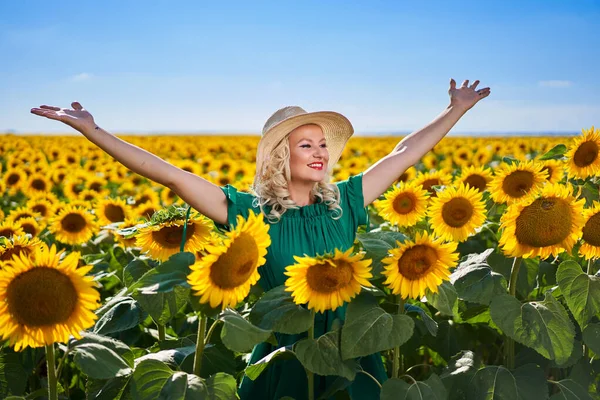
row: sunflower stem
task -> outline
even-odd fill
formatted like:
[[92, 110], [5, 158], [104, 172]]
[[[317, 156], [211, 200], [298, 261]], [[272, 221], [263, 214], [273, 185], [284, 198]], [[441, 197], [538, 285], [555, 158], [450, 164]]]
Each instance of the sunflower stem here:
[[[514, 297], [516, 297], [516, 286], [521, 263], [522, 259], [521, 257], [514, 257], [509, 284], [509, 294]], [[505, 348], [505, 359], [507, 368], [510, 370], [514, 369], [514, 352], [515, 344], [513, 338], [507, 337]]]
[[194, 360], [194, 364], [193, 373], [199, 377], [202, 363], [202, 358], [205, 345], [205, 341], [204, 341], [207, 319], [205, 315], [200, 312], [198, 316], [199, 320], [199, 323], [197, 336], [195, 357]]
[[[589, 360], [590, 357], [589, 348], [588, 346], [584, 344], [583, 347], [583, 355], [586, 360]], [[587, 267], [587, 271], [586, 271], [588, 276], [592, 274], [592, 258], [588, 259]]]
[[[308, 384], [308, 399], [310, 400], [314, 400], [314, 374], [311, 370], [306, 369]], [[314, 325], [315, 311], [313, 308], [311, 311], [311, 320], [312, 322], [310, 327], [308, 330], [308, 339], [310, 340], [314, 340]]]
[[157, 323], [156, 323], [158, 330], [158, 337], [161, 342], [165, 340], [165, 326], [161, 324]]
[[588, 261], [587, 268], [587, 275], [592, 275], [592, 259], [591, 257]]
[[58, 400], [57, 391], [57, 382], [55, 366], [55, 362], [54, 343], [45, 345], [46, 358], [47, 368], [48, 390], [48, 400]]
[[[399, 377], [400, 365], [400, 356], [401, 358], [400, 350], [399, 346], [395, 346], [393, 350], [393, 363], [392, 378], [397, 378]], [[398, 314], [403, 314], [404, 312], [404, 299], [399, 295], [397, 296], [398, 304]]]
[[207, 335], [206, 333], [205, 341], [205, 345], [209, 343], [213, 332], [220, 320], [219, 319], [215, 319], [217, 320], [214, 320], [209, 329]]

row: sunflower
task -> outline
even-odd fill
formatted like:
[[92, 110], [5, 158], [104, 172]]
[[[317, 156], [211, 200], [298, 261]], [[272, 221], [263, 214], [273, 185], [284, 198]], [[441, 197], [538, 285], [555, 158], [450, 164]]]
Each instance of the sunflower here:
[[152, 218], [153, 214], [160, 210], [162, 208], [158, 202], [147, 202], [134, 209], [135, 216], [138, 217], [145, 218], [143, 219], [149, 220]]
[[223, 309], [227, 307], [234, 307], [248, 295], [251, 286], [257, 282], [260, 277], [257, 269], [266, 262], [267, 248], [271, 245], [271, 240], [268, 234], [269, 225], [263, 222], [263, 213], [256, 215], [250, 209], [248, 219], [244, 220], [241, 215], [237, 215], [237, 224], [235, 229], [225, 233], [226, 237], [221, 243], [214, 235], [211, 244], [206, 246], [207, 255], [201, 258], [197, 257], [195, 263], [190, 267], [191, 271], [187, 280], [193, 290], [196, 291], [195, 295], [200, 297], [199, 303], [208, 303], [214, 308], [220, 304]]
[[586, 222], [582, 230], [583, 235], [582, 238], [582, 243], [579, 252], [585, 259], [600, 258], [600, 202], [594, 201], [592, 207], [589, 209], [585, 209], [583, 216]]
[[455, 266], [458, 260], [457, 243], [453, 242], [443, 243], [440, 238], [432, 239], [425, 230], [423, 233], [417, 232], [415, 242], [407, 240], [403, 243], [397, 242], [398, 247], [389, 250], [389, 256], [381, 260], [386, 265], [382, 274], [388, 278], [383, 283], [391, 289], [393, 294], [399, 295], [405, 299], [409, 297], [416, 299], [424, 295], [427, 289], [434, 293], [438, 292], [438, 286], [445, 280], [449, 280], [450, 273], [449, 269]]
[[549, 160], [538, 161], [542, 164], [542, 171], [546, 171], [548, 175], [547, 181], [550, 183], [558, 183], [562, 180], [564, 173], [564, 162], [557, 160], [551, 159]]
[[455, 180], [456, 184], [462, 183], [467, 184], [481, 192], [487, 190], [488, 184], [492, 181], [493, 177], [490, 169], [486, 168], [482, 166], [477, 167], [471, 166], [462, 169], [460, 174]]
[[343, 252], [335, 248], [333, 256], [329, 254], [313, 257], [306, 256], [302, 257], [294, 256], [296, 263], [286, 267], [285, 275], [289, 276], [285, 283], [286, 291], [290, 292], [296, 304], [303, 304], [308, 303], [308, 308], [313, 309], [317, 312], [324, 312], [328, 310], [335, 310], [345, 302], [350, 302], [361, 290], [361, 285], [369, 287], [373, 285], [368, 280], [372, 278], [371, 269], [372, 259], [363, 259], [364, 254], [358, 253], [351, 257], [352, 247]]
[[393, 187], [393, 189], [387, 192], [384, 200], [377, 200], [374, 205], [378, 210], [380, 216], [393, 224], [400, 226], [413, 226], [426, 216], [427, 203], [429, 196], [428, 192], [420, 185], [401, 183]]
[[34, 212], [38, 213], [44, 218], [48, 218], [53, 207], [52, 202], [44, 198], [33, 198], [28, 200], [25, 207], [30, 210]]
[[131, 213], [131, 207], [127, 205], [125, 200], [120, 198], [105, 198], [107, 199], [99, 200], [95, 208], [95, 214], [101, 227], [107, 225], [117, 222], [123, 222]]
[[584, 178], [595, 175], [600, 172], [600, 129], [596, 129], [592, 126], [590, 130], [582, 130], [583, 136], [577, 138], [569, 149], [565, 155], [567, 158], [567, 165], [566, 169], [569, 177]]
[[161, 201], [164, 206], [170, 206], [170, 205], [182, 203], [181, 199], [178, 196], [171, 188], [165, 187], [164, 187], [160, 193], [160, 197]]
[[489, 185], [489, 189], [492, 199], [497, 203], [505, 203], [509, 204], [526, 200], [533, 195], [540, 189], [548, 177], [548, 173], [543, 171], [541, 164], [528, 161], [526, 162], [521, 162], [509, 165], [503, 164]]
[[17, 255], [22, 253], [28, 255], [36, 249], [40, 247], [42, 243], [39, 238], [35, 237], [31, 237], [31, 238], [27, 235], [21, 235], [17, 236], [14, 236], [10, 239], [5, 241], [4, 245], [0, 245], [0, 267], [6, 262], [12, 259], [12, 256], [16, 254]]
[[509, 205], [506, 211], [500, 218], [502, 233], [498, 244], [503, 247], [503, 252], [509, 256], [528, 258], [538, 256], [545, 259], [551, 255], [556, 256], [565, 250], [570, 252], [573, 246], [582, 235], [582, 229], [585, 223], [583, 215], [585, 199], [577, 199], [573, 196], [571, 187], [558, 184], [546, 184], [537, 194], [526, 201]]
[[54, 217], [50, 218], [48, 229], [55, 237], [58, 241], [72, 245], [82, 244], [91, 239], [94, 234], [98, 231], [97, 223], [91, 214], [85, 211], [85, 209], [79, 206], [74, 206], [70, 204], [66, 204]]
[[153, 203], [158, 205], [160, 201], [159, 194], [151, 188], [145, 188], [144, 190], [134, 196], [135, 202], [135, 207], [139, 207], [144, 205], [147, 203]]
[[35, 173], [28, 177], [26, 181], [20, 189], [25, 193], [27, 197], [32, 197], [36, 195], [51, 191], [52, 187], [52, 181], [43, 173]]
[[[183, 235], [184, 218], [167, 221], [154, 225], [150, 225], [139, 230], [136, 236], [136, 246], [141, 248], [141, 252], [149, 252], [151, 257], [160, 261], [164, 261], [174, 254], [179, 253]], [[199, 214], [190, 218], [187, 223], [184, 251], [193, 252], [203, 249], [211, 241], [213, 224], [211, 220], [204, 216]]]
[[413, 179], [414, 179], [417, 174], [417, 169], [413, 166], [411, 166], [401, 174], [395, 182], [394, 184], [398, 184], [401, 182], [407, 182], [407, 183]]
[[20, 219], [32, 217], [35, 218], [40, 218], [43, 216], [42, 215], [32, 210], [25, 206], [23, 206], [12, 210], [6, 218], [7, 221], [14, 222], [18, 222]]
[[432, 171], [434, 172], [419, 173], [413, 181], [414, 185], [422, 185], [424, 189], [428, 191], [430, 195], [430, 199], [435, 197], [437, 193], [433, 186], [442, 186], [447, 185], [451, 183], [451, 176], [444, 172], [440, 171]]
[[486, 207], [483, 198], [483, 194], [476, 189], [461, 183], [460, 185], [449, 187], [438, 193], [437, 197], [431, 200], [427, 213], [430, 218], [430, 223], [435, 234], [444, 240], [460, 242], [465, 240], [479, 228], [482, 226], [486, 219]]
[[72, 252], [61, 260], [62, 252], [58, 253], [54, 245], [50, 248], [44, 243], [29, 254], [22, 253], [14, 256], [0, 272], [0, 334], [3, 339], [9, 339], [16, 352], [26, 347], [39, 347], [57, 342], [67, 342], [71, 334], [77, 339], [81, 338], [80, 332], [92, 326], [97, 318], [93, 311], [99, 306], [100, 295], [94, 287], [93, 277], [86, 276], [93, 266], [78, 267], [80, 253]]
[[[113, 235], [115, 239], [121, 246], [125, 248], [130, 247], [135, 247], [136, 240], [135, 236], [130, 238], [126, 238], [123, 236], [113, 231]], [[119, 224], [118, 229], [120, 230], [136, 226], [138, 224], [134, 218], [126, 218], [123, 223]]]
[[8, 168], [4, 174], [2, 178], [9, 196], [12, 196], [17, 194], [21, 188], [25, 183], [27, 179], [26, 173], [18, 169], [14, 168]]
[[20, 220], [15, 223], [22, 228], [24, 232], [33, 236], [34, 237], [38, 236], [44, 229], [47, 223], [42, 223], [37, 221], [34, 217], [27, 217], [19, 219]]
[[4, 221], [0, 223], [0, 237], [4, 237], [8, 238], [19, 235], [24, 235], [25, 233], [18, 223], [10, 221], [9, 219], [5, 219]]

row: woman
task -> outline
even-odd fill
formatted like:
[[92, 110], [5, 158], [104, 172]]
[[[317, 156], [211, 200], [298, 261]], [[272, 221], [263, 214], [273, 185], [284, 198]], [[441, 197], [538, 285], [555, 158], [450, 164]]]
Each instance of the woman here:
[[[456, 88], [456, 81], [450, 79], [450, 105], [428, 125], [406, 137], [387, 155], [363, 172], [334, 185], [328, 183], [331, 172], [353, 130], [349, 120], [335, 112], [308, 113], [298, 107], [286, 107], [274, 113], [265, 125], [257, 152], [257, 166], [253, 188], [256, 195], [239, 192], [232, 186], [219, 187], [200, 177], [180, 169], [151, 154], [112, 135], [96, 125], [91, 114], [75, 101], [70, 109], [44, 105], [30, 110], [34, 114], [61, 121], [77, 130], [129, 169], [171, 189], [187, 203], [223, 228], [236, 224], [236, 215], [248, 217], [249, 209], [264, 213], [269, 224], [272, 243], [268, 250], [267, 262], [261, 269], [260, 285], [265, 291], [283, 284], [286, 278], [283, 273], [286, 266], [295, 263], [293, 256], [322, 254], [335, 248], [345, 250], [353, 244], [357, 227], [366, 223], [365, 207], [384, 193], [397, 178], [439, 142], [465, 113], [479, 101], [490, 94], [490, 87], [476, 90], [479, 80], [470, 85], [466, 79], [460, 88]], [[274, 363], [253, 382], [244, 376], [239, 392], [241, 398], [278, 399], [284, 395], [299, 399], [307, 397], [306, 374], [297, 359]], [[379, 388], [366, 374], [359, 374], [348, 390], [353, 399], [379, 398]], [[334, 312], [316, 313], [315, 338], [328, 331], [336, 317], [344, 321], [345, 305]], [[363, 369], [382, 382], [387, 378], [379, 353], [360, 359]], [[255, 362], [277, 348], [267, 343], [261, 343], [253, 349], [250, 362]], [[315, 377], [316, 398], [332, 384], [336, 377]], [[303, 335], [277, 335], [279, 347], [295, 343]]]

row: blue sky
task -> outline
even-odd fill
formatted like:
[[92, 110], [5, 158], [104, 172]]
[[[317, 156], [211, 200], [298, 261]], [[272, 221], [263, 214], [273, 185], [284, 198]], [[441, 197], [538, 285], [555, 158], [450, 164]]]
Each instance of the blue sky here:
[[493, 93], [470, 110], [455, 126], [451, 133], [532, 132], [577, 132], [600, 124], [600, 1], [429, 1], [420, 3], [411, 1], [258, 1], [223, 2], [145, 1], [91, 2], [4, 1], [0, 2], [0, 132], [11, 130], [18, 132], [76, 133], [68, 126], [30, 114], [29, 109], [45, 103], [67, 108], [75, 99], [93, 114], [97, 124], [114, 133], [203, 132], [259, 133], [271, 113], [286, 105], [299, 105], [308, 111], [331, 110], [347, 115], [358, 134], [413, 131], [427, 124], [447, 106], [450, 76], [460, 84], [464, 79], [481, 80], [480, 88], [490, 86]]

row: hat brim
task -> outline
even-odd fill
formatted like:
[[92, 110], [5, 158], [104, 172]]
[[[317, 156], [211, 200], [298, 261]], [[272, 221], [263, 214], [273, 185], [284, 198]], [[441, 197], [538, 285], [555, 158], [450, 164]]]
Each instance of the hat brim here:
[[349, 120], [341, 114], [331, 111], [320, 111], [302, 114], [287, 118], [269, 129], [261, 138], [257, 147], [256, 164], [256, 171], [258, 175], [262, 172], [265, 156], [287, 135], [297, 127], [308, 124], [315, 124], [321, 127], [326, 140], [329, 153], [328, 171], [331, 173], [338, 161], [349, 138], [353, 135], [354, 131], [353, 127]]

